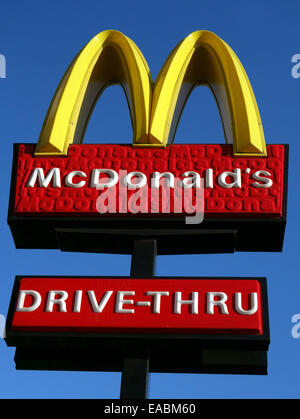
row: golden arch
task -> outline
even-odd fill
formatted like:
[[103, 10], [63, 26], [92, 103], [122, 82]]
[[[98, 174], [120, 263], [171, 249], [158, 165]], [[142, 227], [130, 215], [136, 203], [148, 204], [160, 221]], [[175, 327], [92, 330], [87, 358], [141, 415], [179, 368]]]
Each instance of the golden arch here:
[[207, 84], [213, 93], [218, 105], [223, 125], [226, 142], [233, 143], [235, 156], [266, 156], [266, 148], [262, 125], [254, 94], [244, 68], [231, 48], [216, 35], [208, 31], [196, 31], [179, 43], [166, 60], [154, 84], [147, 63], [138, 47], [127, 37], [118, 31], [108, 30], [100, 33], [87, 44], [73, 61], [64, 76], [55, 94], [45, 119], [36, 150], [36, 155], [66, 155], [69, 144], [81, 142], [93, 108], [99, 96], [108, 85], [116, 83], [121, 84], [125, 92], [130, 109], [133, 131], [133, 146], [138, 147], [147, 146], [164, 147], [173, 141], [179, 120], [188, 96], [196, 85]]

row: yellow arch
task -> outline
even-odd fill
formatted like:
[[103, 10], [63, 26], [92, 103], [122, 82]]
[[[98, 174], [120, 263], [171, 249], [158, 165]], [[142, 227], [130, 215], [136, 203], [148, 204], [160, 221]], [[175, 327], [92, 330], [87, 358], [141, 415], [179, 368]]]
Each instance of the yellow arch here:
[[44, 122], [36, 150], [35, 155], [56, 155], [67, 154], [69, 143], [81, 143], [90, 115], [99, 96], [108, 85], [117, 83], [121, 85], [124, 89], [131, 112], [134, 140], [145, 136], [148, 132], [152, 86], [152, 81], [149, 69], [143, 56], [135, 44], [119, 31], [107, 30], [96, 35], [82, 50], [74, 60], [65, 74], [55, 94]]
[[233, 143], [235, 155], [266, 155], [266, 148], [262, 125], [254, 94], [244, 68], [231, 48], [214, 33], [207, 31], [196, 31], [183, 40], [172, 52], [166, 61], [158, 77], [154, 87], [149, 132], [152, 140], [158, 139], [165, 144], [173, 141], [177, 125], [187, 99], [193, 88], [200, 84], [207, 84], [215, 96], [221, 115], [226, 142]]
[[63, 77], [51, 104], [43, 126], [35, 155], [66, 155], [69, 144], [81, 142], [91, 113], [95, 103], [103, 90], [108, 84], [119, 83], [124, 88], [131, 114], [133, 130], [133, 146], [138, 147], [164, 147], [173, 141], [179, 119], [189, 94], [196, 85], [207, 84], [213, 92], [221, 114], [226, 141], [233, 144], [235, 156], [266, 156], [266, 148], [260, 115], [252, 89], [244, 68], [231, 48], [216, 35], [208, 31], [196, 31], [180, 42], [168, 57], [157, 78], [154, 88], [148, 66], [140, 50], [130, 39], [118, 31], [109, 30], [100, 33], [92, 39], [76, 57]]

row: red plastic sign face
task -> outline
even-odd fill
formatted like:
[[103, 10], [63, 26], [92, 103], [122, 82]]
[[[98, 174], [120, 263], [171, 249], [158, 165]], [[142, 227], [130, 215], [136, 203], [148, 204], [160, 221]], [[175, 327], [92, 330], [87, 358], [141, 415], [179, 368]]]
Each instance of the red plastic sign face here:
[[[164, 149], [146, 148], [134, 148], [130, 145], [70, 145], [67, 157], [34, 157], [35, 144], [21, 144], [18, 148], [17, 165], [13, 210], [14, 215], [83, 216], [136, 216], [140, 217], [173, 216], [192, 213], [198, 205], [197, 191], [202, 188], [203, 194], [203, 205], [205, 217], [217, 217], [221, 218], [236, 217], [281, 217], [283, 213], [284, 179], [284, 166], [285, 150], [283, 145], [269, 145], [267, 149], [268, 157], [256, 157], [234, 158], [231, 145], [171, 145]], [[164, 181], [167, 190], [165, 196], [161, 188]]]
[[261, 285], [258, 279], [216, 279], [162, 278], [142, 279], [120, 278], [55, 278], [23, 277], [19, 281], [15, 296], [15, 304], [12, 315], [11, 331], [52, 332], [116, 332], [127, 333], [131, 332], [148, 333], [214, 334], [263, 335], [263, 299]]

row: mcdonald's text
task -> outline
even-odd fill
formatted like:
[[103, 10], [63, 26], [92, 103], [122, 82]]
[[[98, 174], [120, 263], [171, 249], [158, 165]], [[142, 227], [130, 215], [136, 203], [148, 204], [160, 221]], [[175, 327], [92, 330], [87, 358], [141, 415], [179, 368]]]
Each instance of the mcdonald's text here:
[[[144, 188], [147, 199], [143, 209], [133, 213], [141, 215], [149, 213], [171, 213], [190, 212], [186, 208], [176, 210], [175, 197], [179, 189], [200, 189], [200, 179], [203, 179], [204, 193], [204, 214], [209, 217], [214, 214], [230, 216], [255, 214], [263, 216], [281, 216], [283, 203], [284, 165], [284, 146], [278, 145], [268, 146], [268, 157], [263, 159], [258, 157], [237, 158], [233, 156], [231, 146], [223, 145], [172, 145], [165, 149], [145, 148], [141, 149], [126, 145], [71, 145], [67, 157], [34, 157], [34, 145], [19, 145], [17, 161], [15, 199], [14, 210], [16, 214], [71, 214], [124, 213], [131, 212], [129, 202], [133, 200], [134, 194]], [[167, 181], [167, 185], [173, 194], [173, 200], [168, 211], [160, 204], [153, 209], [154, 194], [160, 187], [162, 179]], [[97, 203], [101, 194], [103, 200], [110, 198], [107, 189], [114, 189], [119, 198], [116, 204], [110, 206], [109, 211], [99, 211]]]

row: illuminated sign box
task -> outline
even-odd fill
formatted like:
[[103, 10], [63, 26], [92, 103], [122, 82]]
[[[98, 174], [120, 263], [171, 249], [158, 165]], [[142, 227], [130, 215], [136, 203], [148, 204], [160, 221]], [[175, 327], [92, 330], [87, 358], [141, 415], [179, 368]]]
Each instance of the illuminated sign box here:
[[[9, 217], [9, 222], [17, 247], [32, 248], [60, 248], [64, 250], [95, 251], [130, 254], [134, 238], [139, 237], [157, 238], [159, 253], [207, 253], [211, 251], [258, 250], [281, 251], [285, 227], [287, 183], [287, 147], [282, 145], [268, 145], [268, 157], [234, 157], [231, 145], [170, 145], [166, 149], [144, 148], [134, 148], [130, 145], [70, 145], [67, 157], [43, 156], [34, 157], [34, 144], [17, 144], [15, 150]], [[197, 221], [199, 203], [196, 186], [203, 178], [203, 221]], [[163, 189], [163, 180], [168, 182], [168, 189]], [[187, 223], [187, 217], [195, 222]]]
[[[108, 365], [113, 370], [118, 370], [122, 359], [133, 348], [138, 351], [148, 348], [151, 354], [151, 362], [153, 370], [160, 370], [164, 365], [174, 371], [205, 370], [213, 367], [214, 362], [224, 364], [224, 371], [232, 372], [245, 371], [251, 363], [258, 362], [252, 373], [266, 373], [266, 353], [269, 343], [268, 316], [266, 285], [264, 278], [152, 278], [134, 279], [126, 277], [107, 278], [85, 277], [16, 277], [8, 318], [6, 336], [7, 345], [18, 347], [17, 354], [22, 354], [19, 367], [23, 366], [27, 356], [34, 358], [26, 365], [37, 369], [36, 361], [44, 357], [41, 366], [50, 368], [51, 361], [57, 368], [58, 362], [67, 364], [67, 354], [75, 351], [71, 357], [77, 368], [88, 368], [89, 361], [98, 351], [98, 358], [102, 360], [102, 366], [106, 371]], [[74, 360], [76, 352], [81, 359]], [[236, 359], [232, 361], [233, 354], [238, 355]], [[208, 359], [212, 359], [210, 367]]]

